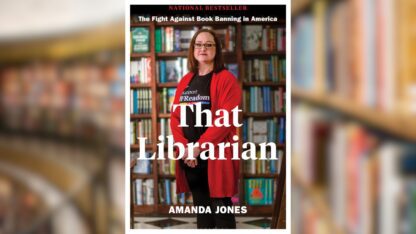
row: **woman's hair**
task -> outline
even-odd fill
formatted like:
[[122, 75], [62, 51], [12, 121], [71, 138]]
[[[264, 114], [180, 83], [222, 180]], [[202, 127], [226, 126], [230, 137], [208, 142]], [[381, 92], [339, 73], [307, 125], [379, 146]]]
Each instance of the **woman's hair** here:
[[188, 68], [191, 72], [196, 73], [198, 72], [198, 61], [195, 59], [194, 54], [194, 47], [197, 36], [201, 33], [204, 32], [210, 33], [213, 37], [215, 42], [215, 51], [216, 51], [214, 59], [214, 72], [216, 73], [224, 69], [224, 64], [223, 60], [222, 53], [221, 43], [219, 39], [216, 35], [215, 32], [209, 29], [199, 29], [194, 35], [191, 40], [190, 45], [188, 56]]

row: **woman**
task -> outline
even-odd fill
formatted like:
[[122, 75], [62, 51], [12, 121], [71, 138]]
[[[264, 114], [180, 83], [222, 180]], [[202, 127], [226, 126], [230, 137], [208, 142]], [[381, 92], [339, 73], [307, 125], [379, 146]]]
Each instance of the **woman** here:
[[[229, 113], [229, 119], [233, 119], [231, 110], [240, 104], [241, 96], [241, 89], [235, 77], [224, 68], [220, 41], [212, 30], [201, 29], [192, 37], [188, 58], [188, 65], [190, 72], [182, 78], [177, 88], [173, 104], [190, 105], [201, 104], [203, 110], [210, 109], [212, 114], [212, 123], [214, 123], [216, 110], [223, 109]], [[233, 213], [214, 214], [219, 207], [232, 206], [231, 197], [236, 194], [238, 189], [239, 160], [231, 160], [232, 154], [232, 149], [228, 147], [225, 151], [226, 160], [202, 160], [197, 156], [205, 148], [195, 148], [193, 152], [197, 160], [190, 160], [186, 159], [189, 152], [185, 152], [184, 160], [176, 161], [176, 175], [177, 193], [181, 193], [191, 191], [193, 198], [194, 206], [202, 206], [211, 208], [212, 213], [197, 214], [197, 228], [236, 228], [235, 217]], [[224, 142], [234, 143], [232, 138], [236, 133], [236, 126], [226, 127], [195, 127], [196, 115], [188, 107], [186, 113], [186, 119], [188, 127], [179, 127], [180, 119], [180, 108], [176, 108], [175, 111], [171, 111], [171, 127], [174, 140], [183, 144], [198, 142], [200, 146], [205, 142], [209, 142], [215, 145], [215, 154], [218, 159], [218, 144]], [[201, 115], [202, 126], [206, 125], [206, 115]]]

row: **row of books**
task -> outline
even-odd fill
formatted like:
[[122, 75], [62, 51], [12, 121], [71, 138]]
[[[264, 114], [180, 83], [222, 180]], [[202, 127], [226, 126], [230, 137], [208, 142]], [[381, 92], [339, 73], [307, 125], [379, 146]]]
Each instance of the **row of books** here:
[[[277, 151], [278, 157], [277, 155], [278, 159], [276, 160], [246, 160], [244, 163], [244, 173], [247, 173], [252, 175], [261, 174], [275, 174], [279, 173], [281, 165], [281, 160], [283, 156], [283, 150], [279, 150]], [[260, 151], [257, 151], [257, 158], [260, 158]], [[270, 158], [270, 155], [268, 155], [268, 158]]]
[[148, 27], [135, 27], [130, 30], [131, 43], [131, 52], [134, 53], [138, 53], [149, 52], [150, 48], [149, 44], [150, 40], [150, 36], [149, 29]]
[[159, 135], [165, 136], [172, 135], [171, 129], [170, 126], [170, 118], [161, 118], [159, 121], [159, 130], [158, 128]]
[[133, 200], [135, 205], [154, 205], [154, 180], [152, 179], [144, 179], [146, 180], [140, 179], [135, 179], [137, 180], [133, 180], [132, 188]]
[[160, 175], [175, 175], [175, 160], [165, 160], [161, 161], [158, 161], [158, 171]]
[[[414, 222], [415, 211], [414, 207], [415, 183], [413, 178], [416, 173], [416, 147], [412, 143], [398, 141], [372, 131], [355, 122], [345, 121], [333, 118], [334, 116], [303, 105], [294, 105], [292, 112], [293, 139], [297, 142], [292, 149], [292, 163], [296, 180], [301, 181], [301, 186], [291, 186], [303, 191], [305, 187], [314, 188], [319, 188], [323, 196], [328, 198], [328, 209], [332, 218], [331, 224], [341, 228], [345, 228], [356, 233], [364, 233], [368, 230], [384, 230], [380, 233], [398, 233], [401, 228]], [[297, 224], [304, 224], [304, 212], [308, 212], [307, 207], [294, 207], [293, 213]], [[294, 197], [292, 201], [305, 200], [309, 195], [298, 198]]]
[[163, 113], [170, 113], [172, 105], [174, 100], [176, 89], [177, 88], [163, 88], [161, 93], [159, 94], [161, 95], [160, 100], [160, 111]]
[[245, 194], [245, 200], [248, 205], [269, 205], [273, 204], [274, 196], [275, 192], [277, 186], [275, 186], [275, 180], [273, 179], [259, 178], [261, 179], [245, 179], [244, 182], [245, 186], [244, 190]]
[[[176, 194], [176, 180], [164, 180], [159, 180], [158, 185], [159, 204], [172, 205], [189, 205], [193, 204], [193, 201], [191, 193], [186, 193]], [[132, 185], [133, 201], [135, 205], [155, 205], [154, 194], [154, 179], [134, 179]]]
[[[245, 60], [245, 76], [244, 81], [250, 82], [257, 81], [272, 81], [276, 82], [281, 81], [285, 81], [286, 73], [286, 59], [280, 59], [276, 56], [271, 56], [270, 59], [253, 59]], [[188, 64], [187, 58], [179, 57], [173, 60], [160, 60], [156, 62], [156, 76], [158, 79], [159, 83], [175, 82], [179, 82], [183, 76], [188, 73], [187, 62]], [[145, 57], [138, 60], [131, 61], [130, 66], [130, 83], [149, 84], [152, 78], [151, 69], [151, 58]], [[228, 64], [224, 65], [235, 77], [239, 78], [238, 65], [239, 64], [232, 63]]]
[[256, 51], [260, 50], [267, 51], [286, 51], [286, 29], [282, 27], [277, 28], [273, 28], [268, 25], [247, 25], [243, 27], [243, 49], [246, 51]]
[[130, 113], [133, 114], [148, 114], [152, 112], [152, 100], [151, 89], [140, 88], [136, 89], [130, 90]]
[[243, 120], [243, 141], [246, 142], [260, 143], [269, 142], [273, 142], [283, 144], [285, 143], [285, 118], [283, 117], [279, 118], [275, 118], [266, 120], [254, 119], [252, 116]]
[[[244, 173], [253, 175], [260, 174], [275, 174], [279, 173], [281, 165], [281, 160], [280, 160], [283, 156], [283, 150], [278, 150], [278, 160], [248, 160], [244, 162]], [[158, 171], [159, 175], [175, 175], [175, 160], [162, 160], [158, 162]], [[133, 173], [146, 174], [152, 174], [152, 164], [153, 160], [137, 160], [136, 164], [132, 170]], [[139, 158], [139, 152], [132, 152], [131, 154], [133, 158]], [[146, 152], [144, 157], [151, 157], [151, 152]], [[257, 152], [257, 157], [260, 158], [260, 151]]]
[[130, 124], [130, 144], [138, 144], [139, 142], [138, 137], [145, 137], [146, 139], [145, 143], [147, 144], [151, 144], [152, 142], [152, 120], [150, 119], [140, 119], [142, 120], [131, 121]]
[[151, 59], [147, 57], [143, 57], [138, 60], [132, 61], [130, 63], [130, 83], [134, 84], [135, 83], [146, 84], [150, 83], [152, 75], [151, 72]]
[[285, 112], [286, 93], [282, 87], [279, 87], [276, 91], [269, 86], [252, 86], [243, 91], [243, 106], [245, 111], [252, 112], [264, 112], [268, 113], [275, 112]]
[[193, 36], [198, 29], [195, 27], [192, 29], [185, 29], [181, 30], [173, 27], [161, 27], [155, 29], [155, 52], [165, 52], [184, 51], [189, 49], [190, 43]]
[[[139, 152], [131, 152], [131, 157], [136, 160], [137, 160], [136, 165], [133, 167], [132, 171], [133, 173], [146, 174], [151, 174], [152, 172], [152, 164], [153, 160], [138, 160], [137, 159], [139, 156]], [[151, 153], [149, 152], [145, 152], [145, 156], [146, 158], [150, 158], [151, 157]]]
[[233, 52], [235, 49], [235, 39], [236, 31], [235, 27], [230, 25], [226, 28], [215, 28], [215, 29], [211, 27], [211, 28], [215, 33], [221, 42], [222, 50], [223, 51]]
[[[151, 90], [149, 89], [135, 89], [130, 91], [131, 93], [131, 109], [130, 114], [147, 114], [151, 113], [152, 109]], [[160, 113], [169, 113], [172, 105], [176, 90], [176, 88], [163, 88], [159, 95], [160, 104], [159, 109]]]
[[[331, 2], [316, 2], [313, 6], [316, 10], [311, 13], [299, 15], [293, 22], [292, 46], [293, 44], [292, 63], [293, 71], [292, 75], [295, 86], [314, 93], [335, 95], [349, 102], [386, 113], [401, 114], [405, 116], [416, 114], [416, 94], [415, 90], [416, 84], [413, 61], [414, 55], [409, 51], [416, 51], [413, 43], [406, 43], [412, 41], [409, 31], [406, 27], [395, 27], [399, 25], [412, 25], [412, 10], [406, 13], [407, 9], [415, 9], [408, 5], [411, 1], [393, 2], [383, 0], [380, 4], [373, 2], [361, 2], [353, 1]], [[394, 11], [396, 5], [405, 5], [401, 14]], [[402, 16], [395, 19], [396, 14]], [[395, 24], [396, 20], [403, 23]]]
[[[286, 51], [286, 29], [282, 27], [274, 28], [268, 25], [245, 25], [243, 28], [243, 47], [245, 51], [255, 51], [259, 50], [268, 51]], [[155, 29], [155, 52], [168, 52], [185, 51], [189, 50], [190, 42], [198, 27], [194, 27], [191, 29], [181, 29], [170, 26], [168, 27], [160, 27]], [[135, 53], [149, 52], [150, 37], [149, 28], [147, 27], [133, 27], [131, 30], [132, 52]], [[221, 42], [223, 51], [229, 51], [231, 52], [235, 50], [235, 37], [236, 31], [235, 27], [231, 25], [225, 28], [214, 28], [210, 26], [201, 27], [212, 29], [218, 36]]]
[[156, 66], [157, 76], [160, 83], [173, 82], [179, 82], [183, 76], [187, 74], [189, 69], [187, 67], [188, 59], [186, 58], [179, 57], [174, 60], [161, 60], [157, 61]]
[[256, 81], [276, 81], [274, 82], [283, 81], [286, 79], [286, 58], [280, 58], [280, 60], [278, 56], [271, 56], [270, 59], [250, 59], [244, 61], [245, 65], [245, 81], [251, 82]]
[[193, 204], [193, 201], [191, 193], [186, 193], [176, 194], [176, 180], [175, 180], [164, 179], [160, 180], [158, 184], [159, 204], [168, 205], [182, 205]]

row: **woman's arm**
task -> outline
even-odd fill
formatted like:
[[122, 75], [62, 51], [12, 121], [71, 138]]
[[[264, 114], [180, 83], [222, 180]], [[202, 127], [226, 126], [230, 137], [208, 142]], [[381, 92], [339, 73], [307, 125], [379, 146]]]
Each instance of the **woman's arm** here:
[[[224, 109], [228, 113], [230, 123], [233, 119], [233, 114], [232, 109], [240, 105], [242, 92], [240, 87], [235, 77], [229, 76], [231, 77], [224, 77], [224, 82], [222, 82], [221, 87], [218, 87], [219, 92], [218, 99], [218, 109]], [[205, 149], [200, 146], [204, 143], [208, 142], [216, 145], [223, 142], [224, 138], [229, 135], [229, 134], [232, 129], [231, 127], [224, 127], [226, 126], [220, 127], [214, 126], [208, 128], [198, 141], [201, 149]], [[213, 114], [213, 123], [215, 123], [215, 120], [219, 117], [215, 116], [215, 112], [211, 114]]]

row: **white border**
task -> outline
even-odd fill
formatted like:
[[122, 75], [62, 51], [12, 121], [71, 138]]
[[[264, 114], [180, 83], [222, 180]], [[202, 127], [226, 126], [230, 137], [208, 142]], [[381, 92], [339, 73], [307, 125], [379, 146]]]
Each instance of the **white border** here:
[[[291, 146], [291, 59], [291, 4], [290, 0], [250, 0], [242, 2], [237, 0], [227, 0], [226, 3], [213, 0], [201, 0], [198, 2], [163, 0], [152, 0], [151, 3], [147, 2], [140, 2], [137, 0], [126, 0], [125, 3], [125, 150], [125, 225], [125, 233], [132, 234], [168, 232], [171, 233], [194, 233], [196, 229], [130, 229], [130, 140], [130, 135], [129, 131], [130, 123], [130, 77], [129, 79], [130, 70], [130, 5], [167, 5], [171, 4], [192, 5], [214, 4], [219, 5], [286, 5], [286, 127], [286, 214], [286, 230], [274, 229], [248, 229], [226, 230], [215, 230], [215, 232], [228, 233], [237, 231], [240, 233], [248, 233], [257, 232], [278, 234], [291, 233]], [[197, 230], [200, 233], [207, 233], [213, 230]]]

